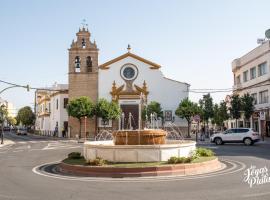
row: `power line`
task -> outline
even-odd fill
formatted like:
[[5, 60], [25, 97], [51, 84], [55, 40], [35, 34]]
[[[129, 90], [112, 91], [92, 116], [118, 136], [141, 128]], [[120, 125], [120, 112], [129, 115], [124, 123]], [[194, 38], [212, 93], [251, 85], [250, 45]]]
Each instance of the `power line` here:
[[[39, 90], [54, 91], [59, 91], [68, 90], [66, 89], [55, 89], [45, 88], [33, 87], [29, 87], [29, 89]], [[27, 88], [27, 84], [25, 87], [25, 85], [21, 85], [14, 83], [9, 82], [1, 80], [0, 81], [0, 82], [10, 85], [20, 87]]]

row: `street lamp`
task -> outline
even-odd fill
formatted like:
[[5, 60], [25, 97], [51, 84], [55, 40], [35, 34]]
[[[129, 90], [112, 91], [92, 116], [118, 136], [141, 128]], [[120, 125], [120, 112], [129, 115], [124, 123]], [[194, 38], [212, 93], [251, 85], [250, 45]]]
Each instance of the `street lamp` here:
[[85, 123], [84, 124], [85, 134], [85, 142], [86, 140], [86, 124], [87, 116], [84, 117], [85, 121], [84, 119]]
[[[1, 133], [1, 144], [3, 144], [3, 122], [2, 120]], [[0, 114], [2, 115], [0, 116], [3, 121], [3, 113], [1, 112]]]

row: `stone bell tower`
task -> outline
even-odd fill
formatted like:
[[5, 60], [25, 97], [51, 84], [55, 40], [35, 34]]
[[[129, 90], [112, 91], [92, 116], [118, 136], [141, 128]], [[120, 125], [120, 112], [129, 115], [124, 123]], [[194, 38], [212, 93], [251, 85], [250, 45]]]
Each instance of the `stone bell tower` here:
[[[90, 37], [91, 35], [87, 28], [84, 27], [80, 28], [76, 35], [77, 37], [75, 41], [73, 39], [71, 46], [69, 50], [69, 100], [71, 100], [78, 97], [85, 96], [89, 97], [92, 101], [96, 102], [98, 97], [98, 51], [99, 51], [95, 42], [91, 42]], [[95, 124], [94, 120], [90, 119], [82, 119], [82, 126], [81, 128], [82, 132], [81, 136], [85, 138], [85, 132], [92, 135], [95, 130]], [[78, 120], [71, 117], [69, 117], [70, 135], [71, 137], [75, 137], [77, 133], [79, 136], [79, 124]], [[84, 129], [86, 120], [86, 129]]]

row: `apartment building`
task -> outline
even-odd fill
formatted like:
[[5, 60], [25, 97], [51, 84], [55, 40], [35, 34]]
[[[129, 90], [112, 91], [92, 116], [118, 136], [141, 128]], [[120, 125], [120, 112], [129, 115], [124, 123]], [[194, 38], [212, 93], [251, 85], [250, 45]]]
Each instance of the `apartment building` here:
[[249, 122], [245, 122], [242, 118], [239, 122], [239, 126], [251, 127], [263, 134], [270, 136], [270, 103], [269, 99], [270, 89], [270, 41], [268, 40], [262, 44], [257, 47], [241, 57], [233, 60], [232, 65], [232, 70], [234, 77], [234, 93], [241, 96], [247, 93], [253, 96], [254, 100], [255, 111]]
[[58, 137], [62, 137], [62, 129], [65, 129], [67, 135], [68, 131], [68, 115], [66, 109], [68, 102], [68, 84], [54, 84], [53, 86], [37, 90], [35, 95], [36, 97], [36, 115], [37, 119], [36, 120], [35, 129], [41, 133], [39, 134], [46, 135], [54, 135]]

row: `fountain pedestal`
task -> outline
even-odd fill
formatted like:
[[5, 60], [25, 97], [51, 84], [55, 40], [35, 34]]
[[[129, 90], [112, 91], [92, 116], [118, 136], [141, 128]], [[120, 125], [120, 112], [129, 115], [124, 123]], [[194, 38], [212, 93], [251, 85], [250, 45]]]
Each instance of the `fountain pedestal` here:
[[114, 144], [117, 145], [154, 145], [165, 144], [165, 140], [166, 136], [167, 133], [163, 130], [159, 129], [148, 129], [144, 130], [122, 130], [113, 132]]

